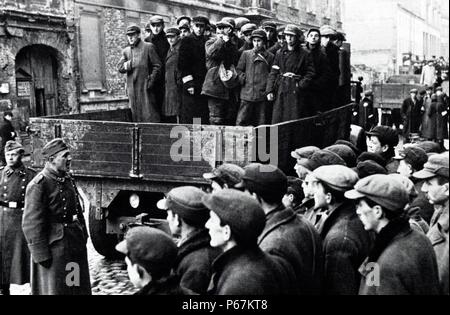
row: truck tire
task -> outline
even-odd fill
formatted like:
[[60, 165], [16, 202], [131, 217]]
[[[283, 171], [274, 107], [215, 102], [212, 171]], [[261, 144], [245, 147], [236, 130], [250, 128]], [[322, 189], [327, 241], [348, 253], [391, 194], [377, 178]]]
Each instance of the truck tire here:
[[113, 234], [106, 234], [106, 217], [101, 220], [96, 219], [96, 208], [91, 206], [89, 213], [89, 230], [92, 243], [96, 251], [101, 255], [108, 259], [117, 259], [122, 258], [121, 254], [116, 251], [115, 248], [119, 241], [117, 235]]

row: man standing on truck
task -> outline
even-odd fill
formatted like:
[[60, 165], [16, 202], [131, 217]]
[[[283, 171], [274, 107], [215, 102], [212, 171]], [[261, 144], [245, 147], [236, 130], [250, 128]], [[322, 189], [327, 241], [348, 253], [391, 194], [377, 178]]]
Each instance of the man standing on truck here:
[[408, 139], [410, 136], [410, 134], [419, 133], [420, 129], [421, 121], [421, 110], [422, 104], [417, 97], [418, 91], [417, 89], [412, 89], [410, 92], [410, 97], [404, 100], [401, 110], [402, 111], [403, 125], [403, 131], [404, 137]]
[[43, 147], [42, 154], [46, 160], [45, 168], [29, 183], [26, 192], [22, 228], [32, 256], [31, 277], [31, 290], [33, 295], [91, 295], [91, 289], [87, 256], [86, 242], [88, 237], [79, 194], [74, 180], [69, 173], [71, 160], [70, 150], [65, 142], [61, 139], [54, 139]]
[[1, 150], [0, 155], [1, 155], [2, 165], [6, 165], [6, 162], [4, 154], [4, 149], [7, 142], [11, 140], [14, 140], [17, 135], [12, 124], [13, 113], [10, 111], [5, 111], [3, 117], [4, 115], [4, 120], [0, 125]]
[[122, 53], [123, 55], [118, 64], [118, 71], [127, 75], [127, 89], [129, 98], [129, 102], [134, 122], [160, 122], [160, 115], [156, 107], [155, 94], [155, 84], [161, 74], [162, 64], [158, 56], [153, 44], [142, 41], [140, 37], [141, 30], [137, 25], [132, 25], [127, 28], [127, 35], [129, 46], [124, 49]]

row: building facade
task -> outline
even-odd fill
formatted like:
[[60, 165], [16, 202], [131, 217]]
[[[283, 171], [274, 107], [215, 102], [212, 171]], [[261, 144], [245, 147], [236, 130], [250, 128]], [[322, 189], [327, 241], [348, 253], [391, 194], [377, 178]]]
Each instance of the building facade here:
[[345, 6], [343, 14], [343, 22], [347, 31], [348, 39], [352, 44], [352, 56], [354, 64], [366, 64], [387, 76], [409, 72], [414, 62], [444, 55], [442, 50], [444, 37], [442, 24], [443, 16], [443, 5], [448, 7], [448, 3], [440, 0], [416, 0], [412, 1], [402, 0], [368, 0], [364, 1], [354, 0], [345, 0]]

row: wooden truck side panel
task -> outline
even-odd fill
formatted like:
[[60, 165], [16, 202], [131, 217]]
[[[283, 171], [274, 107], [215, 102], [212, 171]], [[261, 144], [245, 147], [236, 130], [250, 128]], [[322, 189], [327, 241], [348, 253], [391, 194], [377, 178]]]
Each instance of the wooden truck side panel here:
[[422, 85], [414, 84], [407, 84], [389, 83], [387, 84], [373, 84], [372, 88], [374, 95], [374, 107], [379, 108], [388, 108], [393, 109], [400, 108], [403, 102], [410, 94], [410, 89], [420, 89], [424, 87]]

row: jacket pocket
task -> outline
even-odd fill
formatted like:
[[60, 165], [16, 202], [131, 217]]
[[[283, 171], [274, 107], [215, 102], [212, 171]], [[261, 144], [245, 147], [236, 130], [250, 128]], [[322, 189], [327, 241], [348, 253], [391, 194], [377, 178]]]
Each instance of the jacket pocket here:
[[64, 228], [63, 224], [57, 223], [55, 224], [51, 224], [51, 227], [49, 237], [49, 246], [60, 240], [64, 238]]

